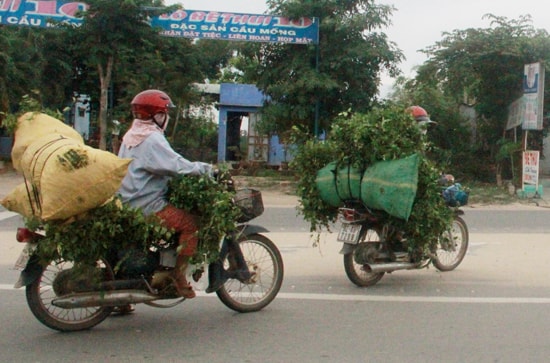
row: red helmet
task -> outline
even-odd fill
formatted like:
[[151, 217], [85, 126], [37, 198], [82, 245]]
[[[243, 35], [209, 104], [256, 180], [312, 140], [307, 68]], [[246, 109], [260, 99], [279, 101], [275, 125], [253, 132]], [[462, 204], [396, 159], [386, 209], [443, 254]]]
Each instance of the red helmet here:
[[422, 107], [415, 105], [407, 108], [407, 112], [409, 112], [415, 119], [416, 120], [419, 127], [427, 127], [427, 125], [433, 124], [437, 124], [436, 122], [431, 120], [428, 115], [427, 111]]
[[156, 113], [167, 113], [169, 108], [175, 107], [170, 98], [165, 92], [159, 90], [151, 89], [140, 92], [136, 95], [131, 102], [131, 108], [135, 118], [146, 120], [151, 119]]
[[429, 118], [427, 111], [423, 108], [419, 106], [415, 105], [416, 106], [411, 106], [406, 110], [414, 117], [416, 121], [431, 121]]

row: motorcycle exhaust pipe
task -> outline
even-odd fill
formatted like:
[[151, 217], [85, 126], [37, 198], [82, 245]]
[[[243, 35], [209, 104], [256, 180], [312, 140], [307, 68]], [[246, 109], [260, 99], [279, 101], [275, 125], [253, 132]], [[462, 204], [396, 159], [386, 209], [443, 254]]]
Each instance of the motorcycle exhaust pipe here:
[[62, 308], [68, 309], [73, 308], [93, 307], [102, 306], [117, 306], [121, 305], [142, 303], [157, 300], [159, 297], [141, 290], [119, 290], [117, 291], [110, 291], [92, 292], [69, 294], [52, 300], [52, 305]]
[[389, 262], [391, 263], [369, 264], [364, 264], [365, 271], [369, 273], [373, 273], [390, 272], [398, 270], [415, 269], [418, 265], [418, 264], [407, 262]]

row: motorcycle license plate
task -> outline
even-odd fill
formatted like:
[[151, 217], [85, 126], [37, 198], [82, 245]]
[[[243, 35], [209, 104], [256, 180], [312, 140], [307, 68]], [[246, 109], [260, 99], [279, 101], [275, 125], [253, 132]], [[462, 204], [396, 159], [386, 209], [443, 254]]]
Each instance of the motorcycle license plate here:
[[338, 241], [346, 243], [354, 244], [358, 243], [361, 229], [361, 224], [355, 224], [345, 223], [347, 224], [342, 224], [338, 235], [337, 240]]
[[36, 248], [36, 244], [27, 243], [21, 252], [16, 262], [15, 261], [14, 269], [22, 271], [26, 266], [30, 258], [30, 257]]

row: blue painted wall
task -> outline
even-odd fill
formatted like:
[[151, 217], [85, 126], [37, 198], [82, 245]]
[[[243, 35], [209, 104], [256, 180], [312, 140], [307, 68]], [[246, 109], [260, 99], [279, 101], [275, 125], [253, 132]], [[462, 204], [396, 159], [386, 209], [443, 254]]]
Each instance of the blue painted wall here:
[[[227, 129], [227, 116], [228, 112], [244, 112], [253, 113], [258, 112], [265, 100], [265, 96], [259, 91], [255, 85], [245, 84], [237, 84], [221, 83], [220, 88], [219, 118], [218, 153], [218, 162], [226, 161]], [[285, 145], [280, 144], [278, 135], [273, 135], [269, 140], [268, 165], [279, 165], [284, 161], [292, 161], [292, 154], [291, 150], [287, 150], [285, 156]]]
[[255, 85], [245, 84], [241, 84], [221, 83], [220, 88], [219, 115], [218, 153], [218, 162], [222, 162], [227, 160], [226, 150], [227, 142], [227, 116], [228, 112], [242, 112], [253, 113], [257, 112], [262, 105], [265, 98], [263, 94], [259, 91]]

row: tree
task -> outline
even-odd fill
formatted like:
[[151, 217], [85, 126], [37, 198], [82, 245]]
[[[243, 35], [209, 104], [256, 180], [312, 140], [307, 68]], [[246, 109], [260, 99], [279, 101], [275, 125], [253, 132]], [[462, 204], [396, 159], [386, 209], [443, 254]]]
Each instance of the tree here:
[[108, 91], [112, 81], [113, 71], [120, 60], [132, 57], [138, 62], [143, 58], [155, 52], [155, 47], [161, 40], [157, 30], [150, 27], [147, 21], [150, 16], [154, 16], [171, 11], [175, 7], [165, 7], [161, 0], [88, 0], [89, 9], [81, 14], [84, 20], [81, 27], [68, 30], [80, 40], [75, 43], [74, 53], [81, 56], [87, 66], [96, 69], [99, 80], [100, 89], [99, 98], [99, 128], [100, 134], [99, 149], [106, 149]]
[[249, 80], [254, 80], [257, 85], [269, 98], [262, 112], [263, 131], [274, 131], [283, 132], [290, 129], [291, 125], [300, 125], [312, 131], [317, 111], [319, 116], [319, 125], [323, 128], [329, 128], [333, 119], [338, 113], [350, 109], [359, 112], [369, 110], [376, 99], [380, 82], [380, 73], [384, 70], [395, 76], [398, 72], [397, 65], [403, 58], [402, 54], [384, 33], [378, 32], [379, 28], [389, 25], [393, 7], [385, 5], [377, 5], [373, 0], [355, 0], [351, 1], [329, 0], [320, 1], [300, 0], [295, 1], [271, 0], [268, 4], [270, 12], [291, 18], [308, 17], [318, 17], [320, 21], [320, 45], [271, 44], [246, 44], [241, 52], [245, 52], [247, 60], [241, 58], [240, 64], [245, 72], [243, 77]]
[[40, 91], [40, 80], [42, 76], [44, 68], [44, 60], [43, 49], [44, 35], [35, 29], [29, 28], [17, 28], [6, 26], [0, 26], [0, 112], [8, 113], [15, 109], [21, 100], [23, 96], [32, 92], [36, 93]]
[[[546, 31], [533, 29], [530, 16], [521, 16], [516, 21], [490, 14], [484, 17], [490, 21], [490, 28], [456, 30], [444, 34], [443, 39], [424, 50], [430, 59], [418, 68], [417, 75], [405, 87], [416, 102], [423, 102], [433, 116], [441, 121], [437, 129], [452, 128], [445, 130], [449, 136], [453, 127], [445, 122], [449, 119], [460, 120], [459, 110], [461, 106], [467, 104], [475, 109], [477, 117], [474, 132], [475, 138], [467, 137], [471, 146], [464, 145], [471, 153], [469, 159], [474, 162], [471, 172], [488, 169], [487, 165], [496, 165], [505, 130], [508, 111], [508, 106], [522, 95], [522, 86], [523, 68], [525, 64], [542, 61], [547, 63], [550, 57], [550, 39]], [[465, 165], [455, 157], [456, 165]], [[550, 100], [545, 96], [546, 105]]]

